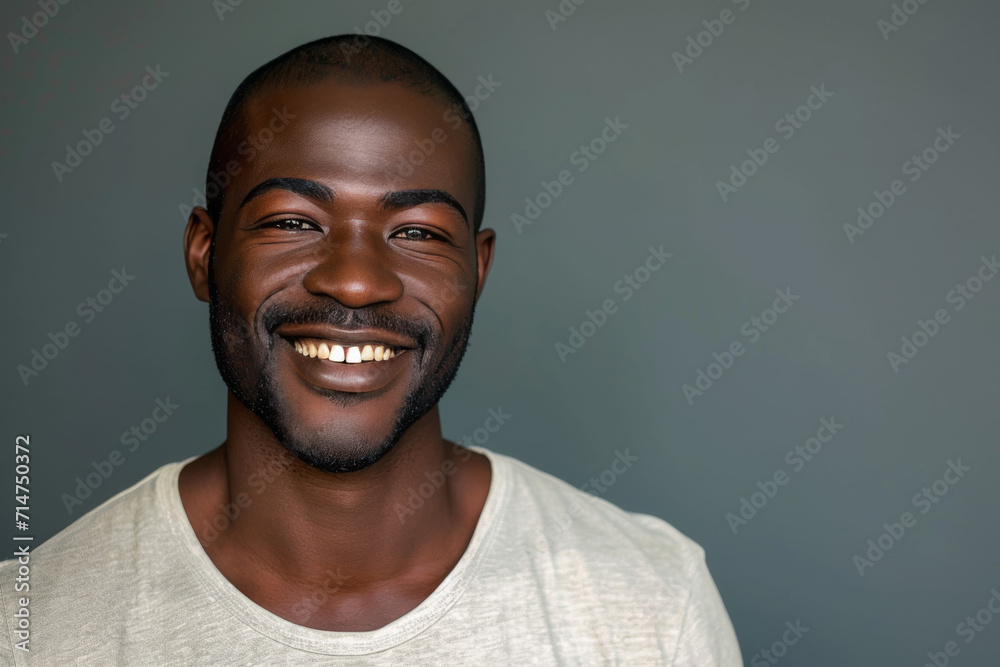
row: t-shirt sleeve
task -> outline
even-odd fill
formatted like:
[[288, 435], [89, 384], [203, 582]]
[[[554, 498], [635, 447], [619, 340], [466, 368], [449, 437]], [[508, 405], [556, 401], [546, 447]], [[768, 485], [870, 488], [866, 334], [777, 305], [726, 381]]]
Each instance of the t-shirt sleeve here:
[[744, 663], [734, 629], [719, 592], [708, 570], [702, 550], [695, 562], [691, 579], [690, 593], [683, 617], [676, 654], [671, 664], [676, 666], [721, 667], [742, 667]]

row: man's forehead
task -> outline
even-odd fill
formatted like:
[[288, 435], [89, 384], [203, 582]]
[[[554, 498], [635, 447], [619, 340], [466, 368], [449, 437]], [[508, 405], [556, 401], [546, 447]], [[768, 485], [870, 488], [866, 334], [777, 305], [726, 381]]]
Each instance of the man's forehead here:
[[423, 92], [412, 86], [397, 81], [381, 82], [368, 82], [348, 81], [332, 75], [320, 81], [308, 84], [291, 84], [265, 87], [247, 100], [242, 113], [244, 122], [252, 126], [260, 126], [268, 124], [275, 109], [287, 108], [289, 113], [307, 116], [311, 118], [324, 117], [353, 116], [359, 120], [369, 119], [390, 118], [416, 126], [423, 121], [440, 125], [450, 105], [444, 94]]
[[332, 79], [309, 85], [294, 85], [268, 89], [248, 100], [242, 111], [241, 133], [230, 140], [229, 155], [248, 163], [235, 193], [237, 202], [266, 179], [306, 176], [361, 182], [387, 190], [424, 189], [436, 188], [451, 193], [471, 214], [475, 201], [475, 157], [472, 135], [466, 123], [447, 122], [452, 111], [442, 95], [430, 96], [398, 82], [359, 84]]

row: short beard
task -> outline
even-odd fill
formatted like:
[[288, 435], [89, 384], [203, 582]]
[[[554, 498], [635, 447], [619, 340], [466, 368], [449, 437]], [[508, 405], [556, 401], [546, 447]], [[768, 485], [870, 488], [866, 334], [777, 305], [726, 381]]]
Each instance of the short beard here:
[[[214, 238], [209, 259], [209, 310], [212, 348], [217, 367], [230, 392], [248, 409], [261, 419], [285, 448], [311, 467], [331, 473], [355, 472], [372, 466], [394, 448], [408, 428], [435, 406], [454, 380], [468, 345], [475, 312], [475, 302], [456, 333], [448, 343], [441, 361], [422, 384], [411, 387], [394, 417], [394, 425], [389, 435], [379, 442], [354, 438], [349, 441], [299, 432], [289, 421], [288, 402], [274, 379], [276, 328], [286, 322], [343, 324], [348, 320], [352, 327], [372, 327], [403, 334], [416, 341], [418, 346], [409, 353], [424, 355], [440, 350], [443, 341], [436, 331], [422, 323], [416, 324], [380, 310], [348, 309], [335, 302], [328, 302], [312, 308], [291, 309], [279, 306], [269, 307], [261, 317], [266, 331], [266, 341], [261, 359], [251, 328], [235, 314], [230, 302], [220, 299], [214, 275]], [[320, 391], [330, 402], [340, 406], [355, 405], [366, 399], [353, 392]]]

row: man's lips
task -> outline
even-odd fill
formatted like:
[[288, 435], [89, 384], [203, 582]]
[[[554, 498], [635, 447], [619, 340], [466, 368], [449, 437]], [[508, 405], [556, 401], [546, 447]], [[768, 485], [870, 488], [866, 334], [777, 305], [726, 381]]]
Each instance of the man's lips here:
[[298, 339], [305, 342], [312, 342], [318, 346], [323, 341], [327, 342], [329, 347], [336, 345], [342, 346], [346, 349], [353, 346], [362, 347], [369, 345], [376, 346], [380, 345], [384, 348], [394, 348], [400, 350], [412, 349], [416, 347], [415, 341], [404, 336], [385, 331], [373, 329], [363, 329], [345, 330], [325, 325], [282, 325], [277, 328], [275, 333], [280, 336], [291, 341]]

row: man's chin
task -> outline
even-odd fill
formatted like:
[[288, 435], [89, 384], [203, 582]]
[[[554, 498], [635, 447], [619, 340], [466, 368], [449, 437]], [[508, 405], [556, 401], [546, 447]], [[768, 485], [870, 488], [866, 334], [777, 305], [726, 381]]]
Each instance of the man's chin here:
[[381, 460], [397, 443], [401, 434], [397, 432], [398, 426], [395, 413], [372, 415], [362, 415], [358, 409], [342, 411], [332, 407], [320, 424], [315, 421], [315, 413], [308, 415], [299, 415], [294, 411], [283, 412], [284, 418], [275, 419], [271, 416], [261, 416], [278, 440], [288, 451], [313, 468], [329, 472], [351, 472], [367, 468]]

